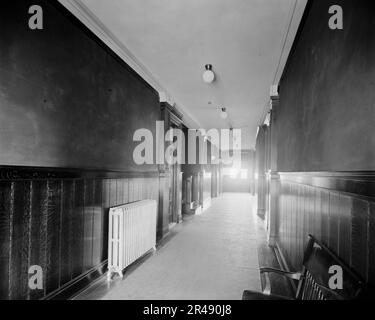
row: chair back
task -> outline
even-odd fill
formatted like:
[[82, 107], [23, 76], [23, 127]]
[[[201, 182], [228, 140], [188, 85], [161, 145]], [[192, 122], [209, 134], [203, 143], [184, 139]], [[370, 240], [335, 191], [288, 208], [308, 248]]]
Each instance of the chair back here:
[[[335, 254], [327, 247], [314, 238], [313, 236], [309, 235], [309, 241], [304, 254], [302, 277], [299, 283], [297, 290], [296, 298], [300, 300], [351, 300], [356, 299], [360, 296], [364, 289], [364, 282]], [[340, 282], [340, 278], [342, 278], [342, 288], [337, 286]]]

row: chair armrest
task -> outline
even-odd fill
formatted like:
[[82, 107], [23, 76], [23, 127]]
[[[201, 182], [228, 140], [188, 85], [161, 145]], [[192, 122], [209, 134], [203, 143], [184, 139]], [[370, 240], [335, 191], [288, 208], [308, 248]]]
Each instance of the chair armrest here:
[[245, 290], [243, 293], [242, 300], [258, 300], [256, 301], [263, 300], [269, 300], [267, 301], [274, 300], [279, 300], [277, 301], [284, 300], [296, 300], [294, 299], [289, 297], [277, 295], [271, 294], [273, 295], [266, 295], [262, 293], [248, 290]]
[[260, 268], [260, 273], [274, 273], [279, 274], [285, 277], [295, 280], [299, 281], [300, 280], [302, 276], [301, 272], [293, 272], [285, 271], [278, 269], [266, 267], [264, 268]]
[[278, 269], [266, 267], [262, 267], [264, 268], [260, 268], [260, 274], [264, 274], [266, 283], [265, 287], [263, 291], [263, 294], [270, 295], [271, 293], [271, 285], [268, 273], [275, 273], [281, 275], [290, 279], [298, 281], [302, 278], [302, 274], [299, 272], [291, 272], [285, 271]]

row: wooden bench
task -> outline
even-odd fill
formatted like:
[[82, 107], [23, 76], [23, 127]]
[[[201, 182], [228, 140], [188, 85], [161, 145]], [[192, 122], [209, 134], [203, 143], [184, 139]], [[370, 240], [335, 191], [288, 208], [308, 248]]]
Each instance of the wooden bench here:
[[[365, 290], [364, 282], [338, 257], [328, 248], [309, 234], [309, 240], [304, 255], [302, 270], [299, 272], [290, 272], [272, 268], [261, 268], [260, 272], [265, 276], [266, 284], [262, 293], [245, 290], [243, 294], [243, 300], [336, 300], [351, 300], [363, 297]], [[271, 287], [268, 273], [275, 273], [288, 278], [295, 282], [297, 290], [294, 298], [290, 298], [271, 294]], [[329, 286], [329, 279], [334, 275], [328, 272], [331, 266], [338, 266], [342, 267], [343, 283], [342, 289], [331, 289]]]

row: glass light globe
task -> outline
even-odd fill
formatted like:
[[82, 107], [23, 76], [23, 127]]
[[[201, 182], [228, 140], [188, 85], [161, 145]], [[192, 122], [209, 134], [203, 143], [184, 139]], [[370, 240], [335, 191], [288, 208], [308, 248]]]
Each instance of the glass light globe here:
[[210, 70], [206, 70], [203, 74], [203, 78], [204, 82], [209, 83], [209, 84], [213, 82], [215, 78], [215, 76], [214, 72]]
[[223, 111], [220, 113], [220, 115], [222, 119], [226, 119], [228, 116], [227, 112]]

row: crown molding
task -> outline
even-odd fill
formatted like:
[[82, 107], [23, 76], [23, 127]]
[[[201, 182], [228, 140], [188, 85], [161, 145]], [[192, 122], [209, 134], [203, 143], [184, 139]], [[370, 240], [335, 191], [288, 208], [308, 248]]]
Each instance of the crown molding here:
[[67, 9], [87, 27], [92, 32], [139, 75], [152, 87], [159, 93], [160, 101], [169, 103], [176, 106], [180, 110], [184, 117], [184, 123], [190, 127], [201, 127], [199, 122], [190, 114], [184, 106], [175, 99], [161, 83], [159, 79], [152, 74], [142, 62], [137, 59], [131, 52], [99, 19], [81, 0], [57, 0]]

